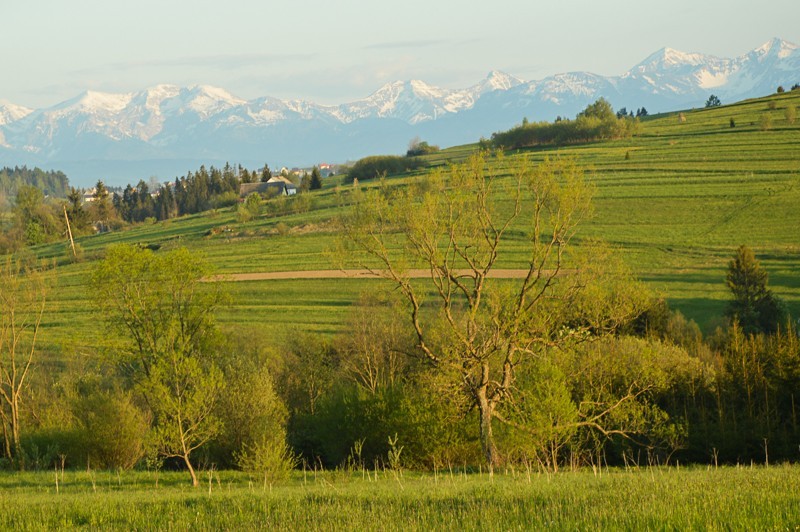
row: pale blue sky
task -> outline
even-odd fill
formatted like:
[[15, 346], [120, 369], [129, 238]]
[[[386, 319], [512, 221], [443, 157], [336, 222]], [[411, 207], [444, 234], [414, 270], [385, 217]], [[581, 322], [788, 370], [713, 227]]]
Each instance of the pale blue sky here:
[[245, 99], [261, 96], [310, 99], [322, 103], [341, 103], [365, 97], [385, 83], [394, 80], [420, 79], [442, 87], [461, 88], [474, 84], [495, 68], [529, 81], [559, 72], [584, 70], [604, 75], [619, 75], [662, 46], [725, 57], [739, 56], [776, 36], [800, 44], [800, 0], [770, 0], [767, 4], [738, 0], [613, 1], [579, 0], [480, 2], [448, 0], [406, 0], [392, 3], [362, 0], [217, 0], [0, 0], [2, 31], [0, 99], [31, 107], [51, 106], [88, 89], [113, 92], [137, 91], [161, 83], [185, 85], [206, 84], [222, 87]]

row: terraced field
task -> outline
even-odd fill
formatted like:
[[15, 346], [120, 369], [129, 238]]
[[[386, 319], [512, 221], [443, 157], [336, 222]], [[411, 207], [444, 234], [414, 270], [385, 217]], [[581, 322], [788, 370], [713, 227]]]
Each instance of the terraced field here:
[[[728, 294], [723, 282], [726, 265], [735, 248], [742, 244], [752, 247], [770, 274], [770, 286], [787, 301], [794, 316], [800, 315], [800, 123], [789, 123], [785, 117], [786, 106], [800, 106], [800, 90], [723, 107], [689, 111], [646, 118], [641, 134], [631, 139], [558, 148], [545, 147], [507, 154], [502, 161], [489, 160], [490, 170], [501, 174], [511, 171], [526, 158], [533, 162], [555, 157], [573, 157], [596, 187], [593, 218], [584, 222], [579, 239], [602, 238], [613, 245], [642, 280], [708, 331], [718, 323]], [[311, 202], [300, 211], [282, 215], [266, 214], [246, 224], [237, 223], [233, 211], [215, 211], [77, 240], [85, 253], [82, 263], [69, 262], [65, 243], [34, 248], [36, 255], [56, 261], [56, 280], [45, 325], [44, 344], [56, 359], [95, 352], [98, 347], [111, 347], [115, 341], [98, 322], [88, 285], [92, 265], [109, 245], [122, 242], [160, 245], [162, 250], [182, 245], [205, 256], [219, 274], [337, 269], [329, 254], [335, 240], [335, 220], [353, 187], [331, 177], [321, 191], [310, 193]], [[363, 290], [375, 290], [383, 281], [371, 279], [272, 279], [229, 283], [232, 304], [218, 316], [225, 326], [260, 329], [264, 334], [280, 336], [305, 332], [329, 334], [341, 330], [348, 308]], [[524, 268], [521, 250], [526, 243], [522, 231], [511, 231], [497, 267]], [[449, 148], [427, 158], [434, 168], [465, 160], [478, 145]], [[428, 170], [387, 178], [388, 186], [404, 186]], [[761, 116], [771, 114], [772, 129], [762, 130]], [[372, 182], [362, 182], [360, 186], [377, 186]]]

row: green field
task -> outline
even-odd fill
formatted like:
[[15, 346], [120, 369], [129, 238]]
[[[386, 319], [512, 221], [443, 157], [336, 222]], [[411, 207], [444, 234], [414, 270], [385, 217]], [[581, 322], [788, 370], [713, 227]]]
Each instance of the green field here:
[[295, 472], [291, 480], [272, 485], [236, 472], [205, 472], [201, 488], [190, 488], [185, 474], [146, 472], [122, 473], [79, 471], [28, 473], [5, 473], [0, 476], [0, 527], [7, 530], [33, 530], [82, 527], [96, 529], [189, 529], [416, 530], [499, 530], [551, 528], [577, 530], [709, 529], [714, 530], [795, 530], [800, 524], [800, 469], [796, 466], [718, 468], [639, 468], [545, 474], [527, 470], [507, 471], [503, 474], [469, 473], [446, 469], [430, 474], [395, 473], [391, 471], [365, 472]]
[[[646, 118], [640, 135], [627, 140], [507, 153], [502, 168], [490, 159], [490, 167], [502, 173], [512, 170], [525, 157], [537, 162], [547, 157], [573, 157], [596, 187], [593, 218], [583, 223], [578, 239], [601, 238], [613, 245], [640, 278], [708, 332], [719, 323], [728, 293], [723, 282], [728, 259], [740, 244], [750, 245], [770, 274], [770, 287], [787, 302], [793, 315], [800, 314], [800, 123], [789, 124], [783, 114], [788, 105], [800, 106], [800, 90], [718, 108], [686, 111], [682, 122], [677, 113]], [[92, 266], [108, 245], [118, 242], [160, 244], [164, 250], [182, 245], [205, 256], [218, 273], [335, 269], [327, 253], [335, 239], [331, 222], [341, 211], [340, 205], [352, 188], [331, 177], [321, 191], [311, 193], [309, 210], [281, 216], [268, 214], [245, 224], [238, 223], [230, 208], [78, 239], [85, 259], [75, 265], [68, 260], [66, 243], [35, 247], [35, 254], [56, 261], [57, 281], [50, 298], [51, 306], [46, 318], [43, 341], [58, 357], [90, 352], [99, 346], [114, 344], [98, 323], [87, 284]], [[330, 334], [341, 330], [348, 308], [361, 291], [374, 289], [381, 281], [301, 280], [230, 283], [232, 305], [218, 316], [223, 325], [255, 327], [277, 336], [299, 331]], [[524, 267], [519, 250], [525, 239], [510, 233], [497, 267]], [[433, 167], [465, 160], [478, 146], [469, 145], [444, 150], [427, 158]], [[388, 184], [402, 186], [425, 171], [418, 171], [413, 175], [389, 177]], [[763, 131], [759, 124], [764, 113], [772, 115], [772, 129]]]

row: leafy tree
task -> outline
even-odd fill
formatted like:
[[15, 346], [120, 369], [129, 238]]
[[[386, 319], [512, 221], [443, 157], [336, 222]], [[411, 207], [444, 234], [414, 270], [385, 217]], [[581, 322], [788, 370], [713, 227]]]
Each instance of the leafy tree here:
[[762, 268], [751, 249], [746, 246], [742, 245], [737, 250], [733, 258], [729, 263], [726, 278], [726, 284], [732, 293], [734, 299], [730, 302], [726, 311], [726, 316], [738, 322], [744, 332], [748, 334], [759, 332], [773, 332], [786, 321], [787, 315], [783, 302], [768, 289], [768, 272]]
[[648, 116], [648, 112], [645, 107], [641, 107], [643, 108], [637, 109], [636, 116], [637, 117], [644, 117]]
[[[504, 414], [516, 395], [515, 371], [554, 345], [566, 348], [571, 341], [614, 329], [640, 312], [638, 285], [621, 274], [613, 285], [600, 282], [605, 273], [587, 264], [568, 269], [567, 256], [578, 222], [589, 213], [591, 192], [574, 163], [547, 161], [534, 169], [524, 164], [513, 171], [514, 178], [505, 180], [486, 174], [484, 157], [478, 154], [465, 165], [452, 167], [448, 181], [437, 179], [438, 188], [418, 197], [413, 188], [357, 192], [351, 214], [341, 223], [345, 249], [352, 249], [360, 265], [392, 281], [405, 300], [405, 312], [416, 337], [418, 357], [443, 381], [443, 390], [461, 390], [468, 404], [477, 411], [482, 453], [491, 468], [501, 461], [493, 431], [494, 420], [525, 430]], [[529, 269], [525, 278], [514, 283], [492, 283], [490, 274], [497, 263], [504, 235], [524, 219]], [[425, 265], [433, 279], [418, 284], [408, 276], [404, 260], [394, 253], [399, 238], [402, 243], [402, 256]], [[577, 423], [603, 431], [602, 418], [613, 406]], [[433, 282], [436, 312], [421, 302]], [[592, 265], [613, 265], [606, 254], [597, 250]], [[501, 210], [496, 202], [498, 193], [511, 197]]]
[[25, 242], [30, 245], [42, 243], [46, 241], [49, 235], [55, 232], [55, 222], [49, 208], [44, 203], [44, 194], [36, 187], [28, 185], [23, 185], [18, 188], [14, 209], [15, 223], [24, 236]]
[[627, 117], [628, 115], [628, 111], [626, 107], [622, 107], [617, 111], [616, 116], [619, 120], [619, 118]]
[[708, 108], [716, 107], [721, 106], [721, 102], [719, 98], [715, 95], [711, 94], [705, 103], [705, 107]]
[[601, 97], [593, 103], [588, 105], [585, 109], [578, 114], [578, 117], [590, 117], [597, 118], [601, 120], [608, 120], [615, 117], [612, 106], [606, 99]]
[[[412, 140], [406, 153], [406, 157], [414, 157], [434, 153], [440, 150], [439, 146], [431, 145], [425, 141], [421, 141], [418, 137]], [[527, 125], [528, 121], [526, 117], [523, 120], [523, 125]]]
[[127, 336], [127, 347], [118, 353], [118, 361], [136, 389], [144, 396], [153, 413], [158, 452], [165, 457], [177, 457], [182, 459], [190, 473], [193, 486], [198, 483], [190, 455], [210, 440], [218, 431], [219, 421], [214, 414], [214, 407], [223, 389], [222, 376], [214, 361], [213, 341], [215, 333], [214, 314], [222, 299], [215, 285], [199, 283], [208, 273], [205, 265], [184, 248], [160, 254], [132, 246], [117, 246], [109, 249], [104, 260], [98, 265], [93, 275], [93, 288], [101, 309], [114, 328]]

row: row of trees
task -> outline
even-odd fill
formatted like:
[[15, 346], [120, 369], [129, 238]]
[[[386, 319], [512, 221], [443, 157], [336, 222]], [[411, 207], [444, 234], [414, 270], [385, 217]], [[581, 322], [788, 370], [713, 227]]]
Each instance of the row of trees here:
[[360, 181], [378, 178], [410, 171], [420, 167], [423, 164], [421, 160], [415, 157], [407, 157], [399, 156], [386, 155], [382, 156], [369, 156], [361, 159], [354, 163], [348, 170], [344, 180], [348, 183], [352, 183], [357, 180]]
[[[255, 171], [249, 171], [240, 165], [236, 168], [226, 164], [225, 168], [219, 169], [212, 166], [208, 169], [203, 166], [198, 170], [177, 178], [173, 183], [164, 184], [154, 187], [141, 180], [135, 187], [128, 185], [120, 196], [114, 196], [114, 206], [121, 219], [131, 223], [141, 222], [147, 219], [163, 220], [236, 204], [240, 198], [240, 186], [245, 183], [266, 182], [273, 176], [268, 166]], [[322, 189], [322, 178], [319, 168], [314, 167], [311, 172], [297, 178], [298, 189], [302, 192]]]
[[146, 459], [152, 464], [178, 461], [189, 470], [194, 485], [199, 448], [220, 467], [239, 467], [266, 475], [284, 475], [295, 463], [285, 443], [285, 409], [276, 394], [264, 358], [241, 356], [249, 347], [220, 335], [215, 323], [215, 312], [226, 300], [215, 283], [201, 283], [208, 272], [204, 264], [186, 249], [157, 254], [135, 246], [110, 247], [104, 260], [95, 268], [91, 281], [99, 318], [108, 325], [108, 338], [119, 337], [106, 355], [77, 370], [62, 372], [58, 379], [31, 387], [41, 321], [46, 311], [46, 279], [52, 280], [53, 272], [39, 266], [32, 267], [9, 261], [0, 273], [0, 308], [3, 318], [0, 333], [0, 410], [4, 439], [3, 457], [14, 468], [36, 468], [60, 459], [63, 465], [100, 468], [130, 468]]
[[19, 189], [24, 186], [31, 186], [37, 188], [46, 196], [61, 197], [65, 197], [69, 189], [68, 179], [64, 173], [59, 171], [44, 171], [38, 168], [29, 169], [25, 166], [11, 168], [5, 167], [0, 170], [0, 197], [7, 201], [7, 200], [16, 196]]
[[602, 97], [577, 115], [575, 120], [561, 119], [552, 123], [546, 122], [539, 122], [529, 123], [525, 121], [521, 125], [507, 131], [494, 133], [490, 139], [494, 147], [515, 149], [543, 145], [556, 145], [614, 139], [627, 138], [636, 134], [640, 128], [639, 121], [626, 115], [617, 116], [609, 102]]
[[[273, 175], [268, 167], [252, 172], [240, 166], [235, 168], [227, 164], [223, 169], [201, 167], [196, 171], [177, 178], [173, 183], [161, 184], [142, 180], [134, 187], [130, 184], [119, 194], [112, 194], [101, 180], [95, 186], [90, 202], [86, 203], [82, 191], [71, 187], [64, 191], [41, 183], [38, 177], [55, 179], [57, 183], [66, 186], [66, 177], [59, 172], [46, 173], [39, 170], [29, 171], [25, 168], [12, 170], [6, 169], [0, 175], [16, 179], [8, 190], [15, 189], [15, 195], [12, 207], [12, 222], [0, 235], [0, 250], [14, 251], [25, 245], [34, 245], [65, 238], [67, 218], [74, 236], [92, 232], [109, 230], [124, 223], [139, 223], [148, 220], [164, 220], [180, 216], [233, 205], [239, 201], [240, 184], [258, 181], [265, 182]], [[323, 183], [319, 169], [315, 167], [299, 181], [299, 191], [319, 190]], [[56, 196], [50, 197], [43, 191], [54, 191]]]
[[626, 107], [623, 107], [618, 110], [616, 114], [617, 118], [623, 118], [627, 116], [629, 118], [640, 118], [648, 116], [648, 112], [645, 107], [638, 108], [635, 112], [635, 115], [633, 110], [628, 111]]

